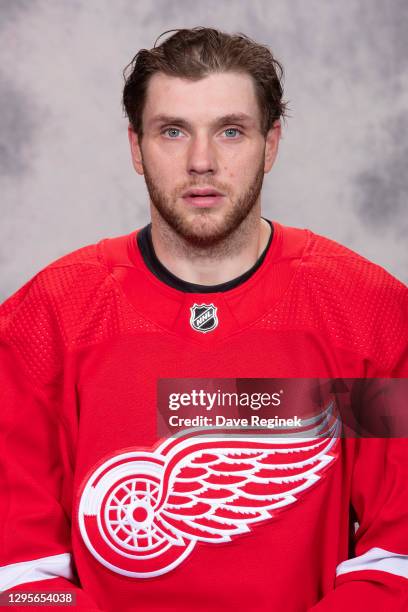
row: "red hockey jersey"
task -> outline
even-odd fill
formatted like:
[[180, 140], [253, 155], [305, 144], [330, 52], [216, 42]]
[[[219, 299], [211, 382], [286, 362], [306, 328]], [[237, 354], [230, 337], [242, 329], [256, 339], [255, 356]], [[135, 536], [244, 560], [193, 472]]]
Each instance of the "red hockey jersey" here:
[[275, 442], [266, 439], [207, 439], [198, 433], [160, 439], [157, 432], [157, 384], [159, 379], [338, 377], [405, 377], [408, 373], [406, 287], [379, 267], [344, 247], [307, 230], [285, 227], [274, 221], [273, 240], [262, 264], [249, 279], [231, 290], [204, 294], [183, 292], [160, 281], [146, 266], [136, 243], [137, 231], [76, 250], [45, 267], [0, 307], [1, 403], [1, 550], [0, 589], [9, 593], [62, 591], [75, 593], [77, 609], [114, 611], [143, 610], [239, 610], [297, 612], [408, 610], [408, 468], [406, 439], [358, 439], [333, 437]]

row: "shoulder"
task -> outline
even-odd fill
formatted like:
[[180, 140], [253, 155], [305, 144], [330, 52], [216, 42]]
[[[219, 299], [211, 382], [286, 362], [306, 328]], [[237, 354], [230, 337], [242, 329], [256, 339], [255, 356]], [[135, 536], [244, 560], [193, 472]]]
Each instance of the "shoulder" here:
[[283, 251], [288, 259], [295, 258], [300, 263], [296, 283], [300, 282], [300, 277], [308, 281], [310, 290], [314, 289], [336, 295], [344, 301], [352, 299], [386, 302], [390, 300], [394, 303], [407, 300], [408, 290], [407, 286], [382, 267], [369, 260], [357, 252], [343, 245], [336, 241], [309, 230], [285, 226], [280, 226], [282, 231], [284, 247]]
[[297, 323], [320, 331], [331, 345], [345, 348], [376, 363], [381, 371], [389, 371], [406, 347], [408, 334], [408, 287], [384, 269], [351, 249], [335, 241], [308, 230], [303, 230], [306, 236], [300, 264], [287, 296], [289, 303], [297, 305], [295, 318]]
[[393, 301], [399, 298], [406, 301], [408, 289], [404, 284], [379, 265], [369, 260], [355, 251], [333, 240], [310, 231], [309, 232], [309, 240], [304, 252], [303, 263], [304, 269], [313, 277], [329, 284], [330, 288], [346, 296], [364, 300], [371, 299], [378, 301], [386, 301], [392, 297]]
[[93, 287], [97, 278], [101, 280], [106, 276], [107, 270], [98, 255], [98, 243], [85, 245], [52, 261], [39, 271], [7, 299], [3, 303], [0, 307], [0, 311], [3, 323], [7, 315], [15, 315], [21, 306], [26, 303], [33, 307], [38, 299], [43, 302], [61, 296], [67, 297], [73, 286], [77, 288], [83, 284], [89, 285], [91, 278], [96, 280], [90, 283]]
[[32, 277], [0, 306], [0, 341], [13, 348], [24, 362], [29, 375], [36, 380], [47, 378], [56, 373], [57, 364], [61, 362], [64, 351], [76, 345], [89, 326], [89, 322], [95, 315], [95, 310], [102, 310], [109, 301], [108, 293], [113, 291], [109, 271], [99, 253], [101, 241], [83, 246], [51, 262]]

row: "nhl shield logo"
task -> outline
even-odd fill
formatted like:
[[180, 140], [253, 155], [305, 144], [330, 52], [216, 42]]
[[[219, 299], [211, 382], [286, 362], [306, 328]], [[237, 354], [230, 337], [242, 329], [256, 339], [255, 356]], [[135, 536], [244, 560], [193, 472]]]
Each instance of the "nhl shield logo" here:
[[199, 304], [201, 305], [195, 303], [190, 309], [191, 313], [190, 322], [191, 327], [195, 330], [204, 333], [211, 331], [218, 326], [217, 307], [213, 304]]

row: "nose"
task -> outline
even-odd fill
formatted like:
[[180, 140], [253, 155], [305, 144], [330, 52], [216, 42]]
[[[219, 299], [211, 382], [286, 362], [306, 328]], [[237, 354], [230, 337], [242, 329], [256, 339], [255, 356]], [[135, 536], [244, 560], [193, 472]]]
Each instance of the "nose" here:
[[187, 165], [187, 170], [189, 174], [205, 174], [209, 173], [213, 174], [216, 172], [217, 166], [216, 156], [213, 144], [212, 144], [209, 136], [204, 134], [194, 136], [191, 141], [188, 152]]

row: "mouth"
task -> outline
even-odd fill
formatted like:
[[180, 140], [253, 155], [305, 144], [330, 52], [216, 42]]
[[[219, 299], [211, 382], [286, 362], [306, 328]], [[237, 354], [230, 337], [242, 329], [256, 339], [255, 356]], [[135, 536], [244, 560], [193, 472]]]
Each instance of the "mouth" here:
[[194, 189], [191, 189], [185, 192], [182, 197], [189, 205], [196, 207], [203, 207], [214, 206], [220, 203], [225, 196], [217, 190], [210, 188], [198, 188]]

